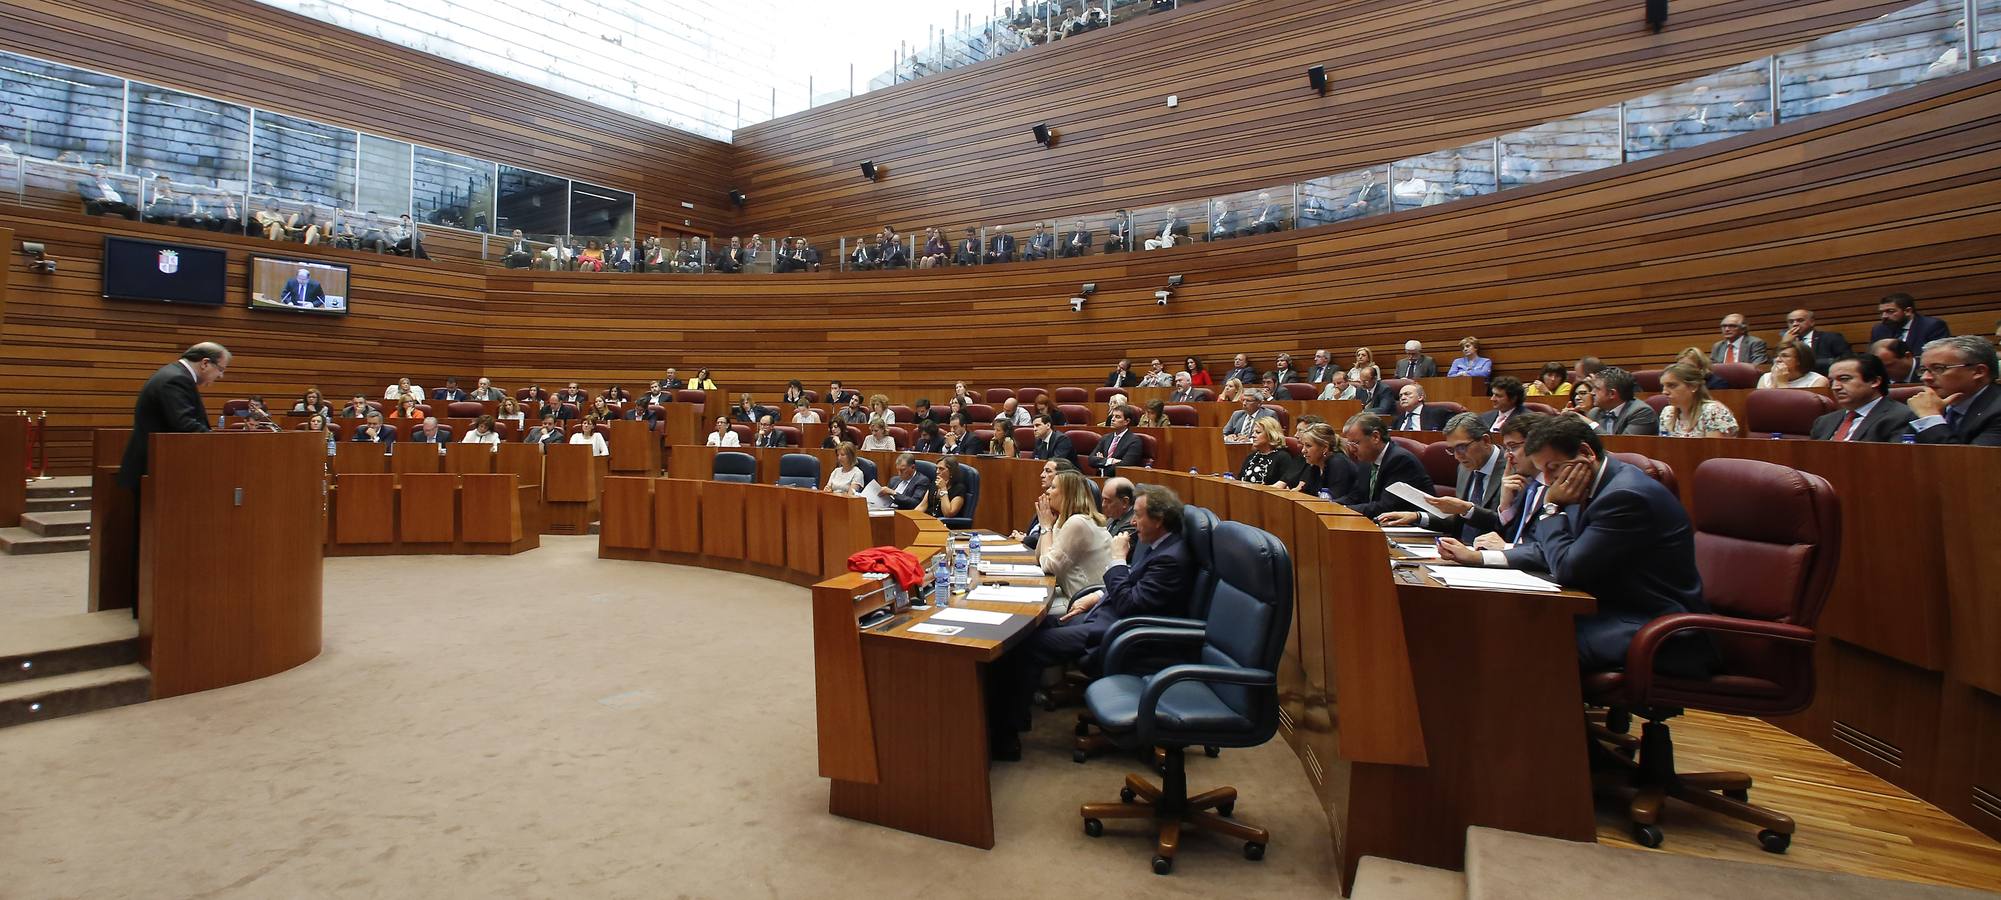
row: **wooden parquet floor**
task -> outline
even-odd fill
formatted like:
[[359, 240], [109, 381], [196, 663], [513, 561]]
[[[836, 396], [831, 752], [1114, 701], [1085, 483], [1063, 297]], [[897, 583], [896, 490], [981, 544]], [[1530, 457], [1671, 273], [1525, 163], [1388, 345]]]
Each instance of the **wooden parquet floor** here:
[[[2001, 844], [1944, 812], [1805, 740], [1758, 720], [1693, 712], [1670, 721], [1678, 769], [1683, 772], [1740, 771], [1754, 777], [1751, 801], [1793, 816], [1799, 828], [1786, 854], [1769, 854], [1758, 847], [1754, 826], [1670, 800], [1660, 823], [1667, 839], [1656, 852], [1783, 865], [2001, 892]], [[1598, 803], [1599, 842], [1603, 844], [1642, 850], [1630, 837], [1623, 805], [1608, 797]]]

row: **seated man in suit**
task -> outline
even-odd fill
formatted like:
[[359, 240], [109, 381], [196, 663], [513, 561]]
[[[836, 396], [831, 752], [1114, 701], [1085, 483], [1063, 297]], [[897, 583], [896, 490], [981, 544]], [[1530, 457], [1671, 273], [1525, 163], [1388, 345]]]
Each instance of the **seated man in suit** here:
[[1392, 429], [1410, 431], [1440, 431], [1452, 415], [1449, 409], [1426, 406], [1426, 392], [1421, 384], [1410, 382], [1399, 389]]
[[1323, 349], [1314, 351], [1312, 365], [1307, 371], [1307, 381], [1318, 384], [1324, 384], [1331, 380], [1332, 375], [1337, 372], [1345, 373], [1345, 369], [1337, 364], [1333, 364], [1330, 351]]
[[523, 443], [542, 444], [557, 444], [564, 443], [567, 439], [564, 429], [560, 426], [556, 417], [552, 415], [543, 415], [539, 426], [527, 430], [523, 438]]
[[776, 430], [773, 416], [766, 414], [758, 417], [756, 424], [756, 435], [753, 443], [753, 447], [766, 448], [782, 448], [788, 445], [784, 433]]
[[75, 187], [88, 215], [114, 214], [135, 220], [140, 217], [135, 197], [125, 197], [111, 177], [106, 166], [102, 163], [91, 166], [91, 177], [77, 181]]
[[1062, 236], [1059, 252], [1060, 256], [1067, 258], [1083, 256], [1089, 252], [1093, 238], [1093, 232], [1087, 228], [1081, 219], [1073, 223], [1073, 228]]
[[955, 248], [952, 258], [952, 264], [960, 266], [969, 266], [978, 263], [981, 253], [980, 243], [974, 228], [967, 227], [961, 240], [955, 244]]
[[[1578, 661], [1587, 672], [1623, 666], [1627, 647], [1641, 627], [1658, 617], [1686, 612], [1708, 613], [1695, 556], [1694, 526], [1676, 496], [1641, 470], [1611, 458], [1604, 450], [1598, 434], [1579, 418], [1558, 416], [1536, 425], [1523, 448], [1548, 483], [1544, 512], [1535, 526], [1535, 540], [1510, 551], [1477, 551], [1450, 537], [1439, 541], [1441, 557], [1463, 564], [1541, 569], [1565, 588], [1589, 592], [1599, 600], [1597, 612], [1577, 619]], [[1694, 636], [1664, 650], [1662, 670], [1696, 675], [1706, 670], [1713, 651], [1705, 637]]]
[[1186, 371], [1174, 373], [1172, 382], [1173, 390], [1167, 401], [1177, 404], [1195, 402], [1201, 396], [1192, 385], [1192, 376]]
[[909, 449], [914, 452], [923, 453], [943, 453], [944, 437], [943, 431], [935, 421], [924, 420], [918, 423], [917, 434], [913, 437]]
[[1899, 292], [1887, 295], [1878, 302], [1879, 322], [1871, 328], [1870, 342], [1893, 338], [1900, 340], [1915, 353], [1921, 353], [1933, 341], [1950, 336], [1949, 327], [1942, 321], [1916, 312], [1914, 298], [1906, 293]]
[[1037, 261], [1050, 258], [1053, 254], [1055, 241], [1053, 237], [1042, 224], [1037, 224], [1029, 237], [1023, 252], [1023, 261]]
[[1764, 367], [1770, 363], [1769, 347], [1765, 341], [1747, 333], [1745, 316], [1733, 313], [1725, 316], [1721, 321], [1719, 328], [1723, 338], [1713, 345], [1710, 355], [1712, 363], [1745, 363]]
[[1098, 444], [1089, 458], [1090, 465], [1102, 476], [1115, 476], [1120, 466], [1139, 466], [1143, 458], [1144, 449], [1142, 439], [1130, 429], [1137, 418], [1137, 411], [1128, 404], [1112, 408], [1108, 424], [1112, 430]]
[[336, 415], [342, 418], [354, 418], [365, 419], [373, 410], [365, 395], [356, 394], [350, 400]]
[[1887, 396], [1889, 385], [1888, 376], [1881, 361], [1874, 356], [1850, 354], [1836, 360], [1829, 370], [1829, 391], [1840, 409], [1821, 415], [1811, 426], [1810, 435], [1813, 439], [1849, 442], [1899, 442], [1915, 418], [1908, 406]]
[[1116, 561], [1131, 557], [1132, 563], [1115, 563], [1105, 572], [1103, 588], [1072, 598], [1069, 608], [1060, 618], [1046, 619], [1034, 633], [995, 662], [989, 672], [989, 729], [992, 759], [1007, 761], [1020, 759], [1019, 731], [1029, 728], [1029, 709], [1041, 673], [1049, 666], [1079, 658], [1097, 647], [1104, 634], [1118, 621], [1127, 617], [1185, 615], [1195, 570], [1192, 552], [1181, 535], [1183, 503], [1171, 490], [1156, 484], [1136, 487], [1133, 532], [1112, 538], [1111, 555]]
[[1254, 419], [1272, 417], [1276, 415], [1272, 410], [1264, 408], [1263, 404], [1266, 398], [1261, 390], [1247, 390], [1243, 392], [1240, 409], [1232, 413], [1224, 428], [1223, 438], [1226, 443], [1249, 443], [1253, 438]]
[[1884, 365], [1887, 376], [1892, 386], [1921, 383], [1921, 372], [1916, 355], [1899, 338], [1887, 338], [1872, 342], [1868, 352], [1879, 359]]
[[1205, 237], [1205, 241], [1215, 241], [1227, 239], [1236, 236], [1238, 225], [1237, 213], [1231, 208], [1226, 200], [1218, 199], [1209, 224], [1209, 231]]
[[1503, 375], [1489, 380], [1489, 396], [1494, 405], [1493, 409], [1480, 414], [1483, 423], [1487, 425], [1490, 432], [1496, 432], [1508, 419], [1522, 411], [1522, 405], [1526, 399], [1526, 388], [1518, 377]]
[[1172, 388], [1174, 384], [1174, 375], [1166, 371], [1161, 360], [1156, 358], [1151, 360], [1148, 372], [1142, 375], [1137, 386], [1148, 388]]
[[1282, 352], [1276, 357], [1275, 368], [1266, 374], [1274, 379], [1275, 383], [1280, 385], [1306, 380], [1302, 374], [1293, 367], [1292, 359], [1289, 353]]
[[387, 426], [382, 414], [377, 411], [371, 411], [363, 424], [355, 429], [350, 441], [357, 442], [368, 442], [385, 444], [393, 444], [396, 439], [396, 432]]
[[1393, 511], [1377, 515], [1377, 522], [1384, 526], [1419, 526], [1455, 536], [1471, 546], [1481, 534], [1501, 529], [1499, 511], [1503, 482], [1507, 473], [1506, 454], [1496, 447], [1488, 428], [1477, 414], [1462, 413], [1453, 417], [1444, 427], [1445, 445], [1459, 465], [1455, 497], [1437, 497], [1433, 503], [1451, 514], [1449, 518], [1440, 518], [1423, 511]]
[[932, 480], [925, 478], [915, 465], [915, 455], [911, 452], [903, 452], [897, 456], [894, 465], [894, 474], [887, 485], [877, 485], [881, 495], [897, 509], [921, 509], [929, 502]]
[[1361, 368], [1359, 380], [1356, 384], [1356, 398], [1362, 402], [1364, 410], [1387, 417], [1395, 411], [1398, 395], [1385, 384], [1380, 377], [1380, 367], [1372, 364]]
[[[1603, 434], [1654, 435], [1659, 434], [1659, 416], [1653, 408], [1635, 397], [1637, 386], [1633, 374], [1621, 368], [1608, 366], [1598, 371], [1588, 382], [1596, 402], [1596, 409], [1589, 415], [1595, 422], [1595, 429]], [[1588, 415], [1572, 409], [1566, 409], [1563, 414], [1582, 417]]]
[[1477, 536], [1471, 546], [1476, 550], [1510, 550], [1525, 542], [1532, 542], [1534, 521], [1541, 516], [1543, 498], [1547, 485], [1542, 481], [1541, 474], [1524, 450], [1528, 434], [1551, 415], [1533, 412], [1524, 412], [1511, 418], [1493, 435], [1504, 458], [1504, 473], [1495, 507], [1498, 526]]
[[1787, 328], [1781, 340], [1796, 340], [1811, 350], [1814, 357], [1813, 370], [1826, 376], [1834, 360], [1851, 354], [1852, 350], [1847, 340], [1840, 334], [1816, 329], [1814, 312], [1801, 308], [1789, 312], [1787, 318]]
[[[1279, 231], [1284, 228], [1285, 215], [1283, 208], [1273, 202], [1269, 193], [1259, 193], [1256, 206], [1250, 221], [1242, 233], [1249, 235], [1265, 234]], [[1325, 380], [1315, 378], [1316, 382]]]
[[279, 302], [290, 306], [319, 308], [325, 306], [325, 292], [323, 286], [311, 277], [309, 269], [302, 267], [296, 270], [295, 276], [284, 283], [281, 289]]
[[1136, 497], [1136, 487], [1129, 479], [1122, 477], [1107, 477], [1100, 488], [1100, 510], [1105, 518], [1105, 528], [1111, 536], [1133, 532]]
[[1174, 247], [1186, 232], [1186, 227], [1179, 215], [1177, 207], [1169, 207], [1166, 212], [1166, 218], [1155, 235], [1143, 241], [1144, 248], [1149, 251]]
[[985, 261], [989, 263], [1005, 263], [1014, 261], [1017, 244], [1015, 237], [999, 231], [990, 239]]
[[1387, 422], [1373, 414], [1364, 412], [1351, 417], [1344, 425], [1341, 433], [1343, 449], [1359, 469], [1354, 486], [1349, 493], [1334, 500], [1359, 514], [1373, 518], [1386, 512], [1416, 509], [1412, 504], [1389, 493], [1389, 486], [1398, 483], [1407, 484], [1427, 494], [1436, 494], [1435, 486], [1418, 458], [1391, 439]]
[[970, 429], [971, 422], [966, 413], [957, 412], [950, 415], [941, 452], [948, 455], [969, 456], [982, 455], [985, 451], [985, 445]]
[[1328, 376], [1325, 386], [1316, 399], [1323, 400], [1366, 400], [1356, 385], [1350, 383], [1346, 370], [1335, 368]]
[[156, 224], [186, 226], [194, 224], [191, 202], [192, 198], [184, 198], [174, 189], [168, 176], [161, 174], [154, 179], [151, 200], [146, 205], [143, 216], [144, 221]]
[[504, 266], [511, 269], [527, 268], [533, 263], [533, 252], [521, 229], [514, 229], [509, 242], [502, 257]]
[[1923, 357], [1923, 378], [1927, 389], [1911, 397], [1907, 405], [1918, 418], [1910, 425], [1918, 443], [2001, 446], [2001, 390], [1993, 386], [1998, 354], [1993, 344], [1977, 334], [1938, 339], [1925, 347]]
[[1420, 341], [1414, 339], [1404, 342], [1404, 356], [1398, 359], [1394, 377], [1401, 379], [1434, 378], [1439, 376], [1439, 372], [1434, 359], [1428, 355], [1423, 353]]
[[1033, 458], [1040, 460], [1060, 459], [1065, 460], [1074, 460], [1074, 450], [1072, 442], [1068, 435], [1056, 429], [1048, 414], [1037, 414], [1033, 419], [1035, 441], [1033, 449]]
[[468, 399], [474, 401], [489, 402], [498, 402], [506, 398], [506, 393], [502, 390], [493, 386], [490, 378], [482, 377], [477, 381], [475, 390], [468, 395]]
[[432, 399], [450, 402], [467, 400], [467, 393], [461, 389], [455, 376], [449, 376], [445, 379], [444, 386], [433, 392]]
[[451, 443], [449, 432], [442, 428], [435, 416], [426, 418], [413, 432], [409, 439], [420, 443], [443, 444]]

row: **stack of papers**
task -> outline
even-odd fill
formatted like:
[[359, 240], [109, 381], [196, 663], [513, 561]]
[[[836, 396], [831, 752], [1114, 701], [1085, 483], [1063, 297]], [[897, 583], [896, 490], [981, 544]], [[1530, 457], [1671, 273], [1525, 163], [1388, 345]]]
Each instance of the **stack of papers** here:
[[1012, 614], [954, 607], [936, 611], [930, 616], [928, 621], [939, 622], [960, 622], [993, 625], [1003, 624], [1013, 617]]
[[1440, 557], [1438, 549], [1435, 545], [1417, 544], [1399, 542], [1394, 545], [1400, 550], [1412, 557], [1423, 559], [1435, 559]]
[[927, 622], [911, 625], [908, 631], [912, 633], [939, 636], [955, 636], [964, 630], [963, 626], [943, 625], [934, 625]]
[[1038, 565], [1026, 564], [988, 562], [983, 560], [978, 570], [987, 575], [1006, 577], [1041, 577], [1046, 574]]
[[1025, 554], [1031, 552], [1028, 547], [1020, 543], [1006, 542], [987, 543], [983, 541], [981, 549], [982, 553]]
[[1436, 517], [1449, 517], [1446, 513], [1432, 502], [1434, 497], [1404, 482], [1393, 482], [1384, 491], [1389, 494], [1404, 500], [1416, 506], [1421, 510]]
[[1456, 566], [1427, 566], [1427, 571], [1438, 580], [1452, 587], [1553, 592], [1562, 590], [1559, 585], [1542, 578], [1512, 569], [1460, 567]]
[[1386, 535], [1394, 537], [1427, 537], [1436, 536], [1440, 533], [1416, 526], [1387, 526], [1380, 529]]
[[998, 585], [985, 585], [974, 589], [965, 596], [968, 601], [985, 602], [1027, 603], [1042, 604], [1049, 598], [1049, 590], [1039, 587], [1004, 586]]
[[891, 517], [895, 516], [896, 512], [895, 508], [871, 508], [868, 512], [869, 517]]

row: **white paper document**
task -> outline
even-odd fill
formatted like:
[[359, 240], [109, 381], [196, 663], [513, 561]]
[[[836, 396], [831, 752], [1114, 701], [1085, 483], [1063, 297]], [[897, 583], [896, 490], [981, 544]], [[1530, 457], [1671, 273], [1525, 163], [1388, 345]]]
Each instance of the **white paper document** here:
[[967, 594], [968, 601], [987, 602], [1032, 603], [1039, 604], [1045, 602], [1050, 595], [1047, 589], [1039, 587], [984, 585], [973, 590]]
[[1447, 513], [1435, 506], [1432, 502], [1434, 498], [1420, 490], [1404, 482], [1393, 482], [1386, 488], [1386, 492], [1415, 505], [1423, 511], [1438, 517], [1449, 517]]
[[1457, 587], [1554, 592], [1562, 590], [1560, 586], [1545, 579], [1513, 569], [1461, 567], [1457, 566], [1427, 566], [1427, 571], [1440, 581], [1450, 586]]
[[932, 613], [929, 621], [965, 622], [969, 623], [995, 625], [1004, 623], [1014, 616], [1007, 613], [958, 608], [948, 608]]
[[877, 481], [871, 480], [862, 488], [862, 495], [868, 503], [872, 513], [881, 510], [888, 510], [891, 514], [895, 510], [890, 499], [881, 492], [881, 486]]
[[978, 568], [985, 575], [1004, 577], [1041, 577], [1046, 574], [1038, 565], [1026, 564], [988, 562], [983, 560]]
[[982, 553], [1024, 554], [1032, 552], [1024, 544], [1009, 542], [987, 543], [983, 541], [982, 546]]
[[1433, 559], [1440, 558], [1438, 548], [1434, 545], [1418, 544], [1398, 542], [1396, 547], [1412, 557], [1423, 559]]
[[960, 633], [964, 630], [961, 626], [939, 625], [934, 625], [927, 622], [912, 625], [907, 632], [912, 633], [941, 636], [952, 636]]
[[1385, 535], [1393, 537], [1421, 537], [1436, 536], [1438, 532], [1416, 526], [1385, 526], [1380, 529]]
[[881, 509], [871, 509], [867, 512], [870, 517], [892, 517], [896, 514], [896, 510], [892, 508], [885, 508]]

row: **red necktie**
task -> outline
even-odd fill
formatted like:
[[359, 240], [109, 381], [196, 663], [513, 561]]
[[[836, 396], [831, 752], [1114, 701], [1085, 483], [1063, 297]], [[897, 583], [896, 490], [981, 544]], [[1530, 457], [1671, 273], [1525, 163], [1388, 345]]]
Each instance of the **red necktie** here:
[[1850, 410], [1844, 418], [1840, 426], [1831, 439], [1836, 442], [1842, 442], [1847, 441], [1852, 427], [1859, 417], [1856, 412]]
[[1728, 347], [1726, 351], [1726, 362], [1734, 363], [1737, 362], [1737, 344], [1733, 342]]

